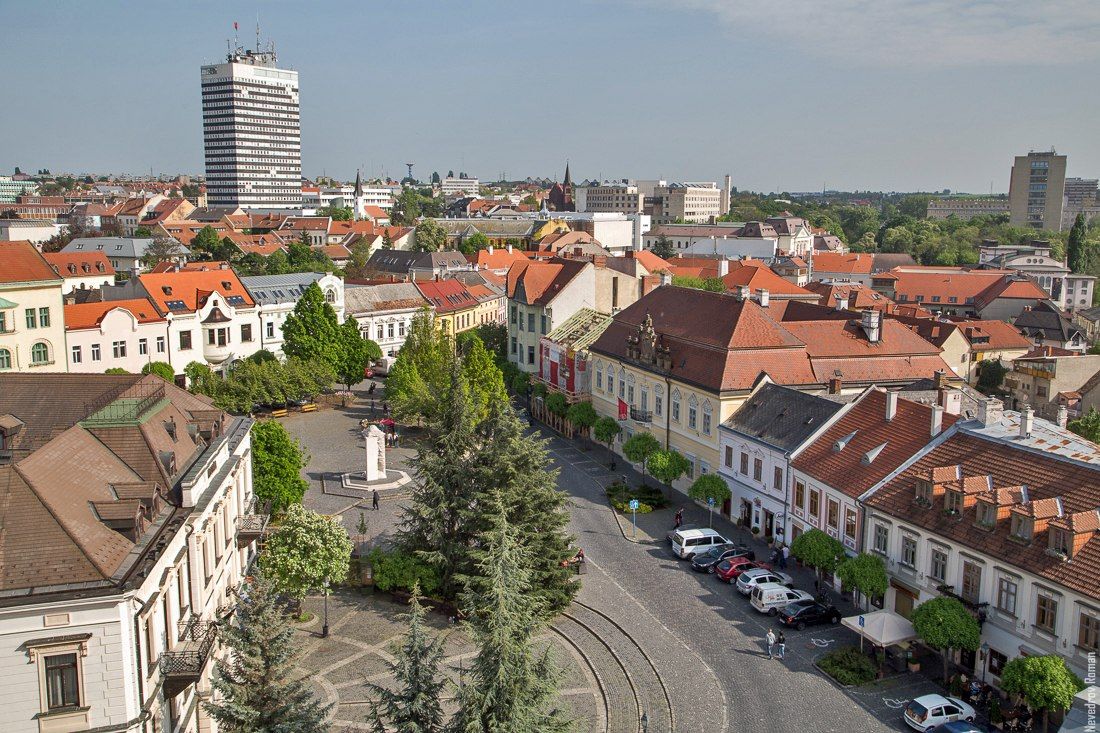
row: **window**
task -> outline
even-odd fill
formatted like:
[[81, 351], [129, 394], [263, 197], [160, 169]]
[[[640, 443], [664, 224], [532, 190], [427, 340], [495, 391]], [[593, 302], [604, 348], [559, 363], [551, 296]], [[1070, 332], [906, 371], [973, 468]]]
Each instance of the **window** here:
[[4, 311], [0, 311], [0, 333], [8, 332], [7, 321], [7, 315]]
[[886, 554], [888, 550], [889, 530], [885, 525], [876, 524], [874, 531], [873, 545], [873, 549], [880, 554]]
[[387, 338], [394, 338], [395, 332], [395, 324], [390, 322], [387, 326]]
[[777, 490], [781, 490], [783, 486], [783, 469], [777, 466], [773, 470], [773, 488]]
[[179, 333], [179, 350], [188, 350], [192, 349], [192, 333], [189, 331], [184, 331]]
[[90, 349], [91, 351], [91, 361], [101, 361], [101, 353], [100, 344], [92, 344]]
[[688, 411], [688, 427], [691, 429], [696, 429], [697, 421], [697, 409], [695, 405], [689, 402]]
[[45, 657], [45, 675], [47, 706], [49, 710], [80, 706], [79, 691], [79, 671], [77, 653], [58, 654]]
[[680, 392], [677, 390], [672, 393], [671, 406], [671, 419], [679, 424], [680, 421]]
[[31, 308], [25, 309], [26, 325], [28, 329], [33, 329], [37, 327], [36, 313], [35, 309]]
[[975, 604], [979, 602], [981, 583], [981, 567], [975, 563], [969, 562], [963, 562], [961, 595], [962, 599], [968, 602]]
[[140, 338], [138, 344], [139, 342], [139, 355], [148, 355], [148, 340], [145, 338]]
[[156, 347], [157, 353], [164, 353], [166, 348], [166, 342], [165, 337], [159, 336], [156, 339]]
[[252, 324], [242, 324], [241, 327], [241, 342], [250, 342], [253, 340], [252, 331]]
[[1032, 534], [1032, 519], [1018, 514], [1013, 514], [1011, 521], [1011, 535], [1019, 540], [1030, 541]]
[[398, 323], [398, 335], [403, 338], [406, 334], [406, 326], [405, 322]]
[[528, 313], [527, 324], [527, 330], [533, 333], [535, 330], [535, 313]]
[[[518, 345], [517, 338], [513, 336], [510, 339], [510, 353], [515, 354], [517, 353], [517, 349]], [[597, 374], [598, 378], [602, 376], [602, 374], [598, 372]]]
[[384, 324], [377, 324], [377, 338], [381, 340], [384, 338]]
[[1053, 527], [1048, 528], [1050, 548], [1052, 551], [1068, 557], [1070, 553], [1071, 543], [1068, 531]]
[[516, 324], [517, 320], [517, 306], [513, 305], [510, 308], [510, 323]]
[[45, 328], [50, 326], [50, 309], [47, 307], [40, 307], [39, 310], [39, 327]]
[[[596, 389], [602, 390], [603, 386], [603, 373], [601, 369], [597, 368], [595, 376], [596, 376]], [[514, 338], [512, 340], [512, 352], [515, 353], [515, 348], [516, 342]]]
[[729, 468], [732, 468], [733, 462], [733, 450], [732, 446], [725, 446], [724, 453], [724, 465]]
[[618, 392], [618, 396], [621, 400], [625, 398], [626, 380], [625, 370], [620, 369], [619, 375]]
[[540, 316], [540, 333], [544, 334], [547, 333], [547, 318], [545, 314]]
[[528, 346], [527, 362], [529, 365], [533, 365], [535, 360], [535, 351], [533, 346]]
[[902, 537], [901, 558], [901, 564], [912, 569], [915, 568], [917, 555], [917, 544], [915, 539], [910, 537]]
[[839, 503], [830, 499], [827, 504], [827, 526], [835, 530], [839, 528]]
[[809, 503], [809, 512], [810, 516], [816, 519], [820, 513], [820, 495], [817, 490], [813, 490], [810, 492]]
[[845, 508], [845, 537], [854, 540], [856, 535], [856, 513], [854, 509], [850, 508]]
[[931, 552], [931, 557], [930, 574], [933, 579], [941, 583], [945, 582], [947, 569], [948, 557], [947, 553], [939, 549], [933, 549]]
[[1018, 588], [1017, 583], [1010, 579], [1006, 578], [1000, 578], [998, 585], [998, 589], [996, 605], [998, 610], [1014, 616], [1016, 613], [1016, 603]]
[[1035, 625], [1040, 629], [1053, 633], [1055, 632], [1056, 624], [1058, 603], [1056, 599], [1052, 597], [1044, 595], [1039, 595], [1037, 599]]
[[747, 453], [742, 451], [740, 454], [740, 459], [739, 472], [743, 475], [748, 475], [749, 469], [749, 458]]
[[112, 343], [112, 350], [113, 358], [117, 359], [126, 357], [127, 353], [127, 345], [125, 341], [116, 341]]
[[1100, 619], [1086, 614], [1082, 613], [1080, 619], [1077, 645], [1086, 651], [1095, 652], [1100, 651]]
[[977, 505], [978, 523], [991, 528], [996, 522], [996, 508], [991, 504], [980, 500]]
[[948, 512], [959, 513], [962, 508], [962, 496], [961, 492], [949, 490], [945, 492], [945, 508]]
[[614, 374], [613, 369], [609, 368], [607, 376], [607, 391], [612, 394], [614, 393]]
[[762, 460], [759, 458], [754, 458], [753, 465], [753, 479], [756, 481], [762, 481]]
[[654, 411], [655, 415], [660, 416], [663, 414], [663, 393], [659, 390], [655, 392], [654, 401]]
[[71, 349], [71, 360], [73, 364], [81, 363], [81, 346], [75, 344]]
[[803, 509], [805, 505], [805, 485], [802, 481], [798, 480], [795, 483], [795, 506], [800, 509]]
[[49, 362], [49, 350], [47, 345], [43, 342], [34, 343], [31, 349], [31, 363], [41, 365]]

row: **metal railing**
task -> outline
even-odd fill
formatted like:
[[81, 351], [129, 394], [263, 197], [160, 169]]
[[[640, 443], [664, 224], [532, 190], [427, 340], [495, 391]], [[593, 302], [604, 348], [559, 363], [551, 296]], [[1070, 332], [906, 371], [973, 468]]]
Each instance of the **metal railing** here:
[[635, 421], [644, 423], [648, 423], [652, 422], [652, 411], [631, 407], [629, 411], [630, 418]]

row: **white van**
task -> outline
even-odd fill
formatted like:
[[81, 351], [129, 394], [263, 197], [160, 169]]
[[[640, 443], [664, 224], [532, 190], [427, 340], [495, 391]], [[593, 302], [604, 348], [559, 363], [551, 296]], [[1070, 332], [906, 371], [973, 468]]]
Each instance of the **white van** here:
[[698, 529], [684, 529], [673, 532], [669, 536], [672, 553], [679, 559], [689, 559], [699, 552], [704, 552], [718, 545], [728, 544], [731, 542], [713, 529], [705, 528]]
[[375, 361], [373, 368], [376, 375], [388, 375], [396, 360], [396, 357], [385, 356]]
[[765, 583], [756, 586], [752, 591], [750, 603], [758, 612], [775, 616], [780, 609], [793, 602], [805, 600], [813, 601], [813, 596], [805, 591], [789, 588], [778, 583]]

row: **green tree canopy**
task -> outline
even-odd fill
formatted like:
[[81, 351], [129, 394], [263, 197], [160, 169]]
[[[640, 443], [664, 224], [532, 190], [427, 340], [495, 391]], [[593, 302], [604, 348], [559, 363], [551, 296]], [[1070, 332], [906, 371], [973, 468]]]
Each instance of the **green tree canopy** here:
[[424, 252], [431, 252], [444, 250], [446, 243], [446, 233], [440, 224], [433, 219], [424, 219], [417, 223], [413, 234], [414, 242], [413, 250]]
[[1068, 423], [1067, 426], [1069, 430], [1095, 443], [1100, 443], [1100, 414], [1094, 406], [1085, 415]]
[[351, 540], [338, 517], [328, 517], [304, 508], [299, 504], [292, 504], [287, 510], [281, 522], [268, 538], [261, 560], [261, 567], [278, 590], [294, 598], [300, 599], [331, 584], [338, 584], [344, 581], [348, 574], [352, 544]]
[[708, 499], [714, 499], [716, 504], [720, 506], [724, 502], [731, 498], [732, 494], [726, 481], [716, 474], [712, 473], [705, 473], [695, 479], [688, 491], [688, 495], [695, 500], [707, 503]]
[[621, 431], [621, 427], [617, 421], [609, 417], [602, 417], [593, 425], [593, 433], [596, 440], [607, 445], [610, 451], [611, 444]]
[[438, 396], [445, 393], [454, 356], [454, 350], [450, 338], [435, 326], [432, 313], [425, 307], [412, 319], [406, 339], [388, 375], [385, 386], [386, 396], [397, 418], [408, 421], [425, 420], [430, 424], [438, 414], [439, 406]]
[[984, 359], [978, 363], [977, 372], [978, 378], [976, 387], [979, 391], [986, 395], [994, 395], [1000, 392], [1005, 376], [1009, 370], [998, 357], [997, 359]]
[[655, 451], [649, 458], [647, 462], [650, 473], [658, 480], [666, 484], [672, 484], [687, 472], [691, 468], [691, 464], [684, 456], [674, 449]]
[[490, 242], [488, 238], [480, 232], [476, 233], [461, 240], [458, 246], [459, 251], [468, 256], [475, 255], [478, 251], [486, 249], [490, 246]]
[[1065, 711], [1071, 707], [1075, 695], [1085, 687], [1084, 682], [1069, 670], [1062, 657], [1055, 655], [1043, 655], [1041, 656], [1018, 656], [1009, 661], [1004, 667], [1001, 677], [1001, 687], [1005, 692], [1021, 695], [1032, 709], [1043, 710], [1043, 730], [1047, 731], [1049, 711]]
[[296, 439], [292, 438], [282, 425], [273, 419], [256, 422], [251, 432], [254, 487], [257, 499], [262, 503], [270, 501], [273, 511], [278, 512], [301, 502], [308, 484], [300, 475], [301, 470], [308, 462], [309, 458]]
[[207, 252], [212, 254], [220, 246], [221, 238], [216, 231], [211, 225], [206, 225], [198, 232], [192, 240], [190, 246], [192, 250]]
[[623, 453], [627, 459], [634, 463], [640, 463], [642, 468], [643, 484], [645, 483], [645, 476], [647, 472], [649, 459], [661, 448], [660, 442], [651, 434], [647, 432], [637, 432], [625, 441], [623, 445]]
[[1086, 237], [1086, 226], [1084, 214], [1079, 212], [1069, 233], [1066, 246], [1067, 265], [1073, 273], [1080, 273], [1085, 271], [1088, 260], [1088, 255]]
[[237, 602], [233, 616], [220, 626], [218, 634], [227, 653], [217, 655], [212, 683], [216, 695], [201, 704], [218, 723], [219, 730], [229, 733], [325, 733], [329, 728], [326, 718], [330, 708], [317, 699], [306, 679], [296, 672], [301, 654], [284, 606], [280, 601], [273, 585], [263, 574], [254, 577], [251, 583], [235, 592]]
[[175, 374], [174, 368], [169, 363], [158, 361], [146, 363], [142, 368], [141, 374], [154, 374], [160, 377], [164, 380], [171, 383], [174, 382]]
[[104, 374], [114, 375], [118, 375], [127, 374], [131, 373], [125, 369], [120, 367], [112, 367], [105, 370]]
[[334, 366], [338, 379], [350, 390], [352, 385], [363, 380], [365, 368], [382, 355], [380, 347], [373, 341], [362, 337], [358, 323], [353, 316], [347, 316], [343, 324], [339, 326], [336, 337]]
[[981, 643], [981, 633], [977, 620], [958, 599], [946, 596], [941, 596], [929, 600], [916, 607], [913, 611], [910, 619], [917, 634], [926, 645], [941, 652], [943, 656], [943, 670], [944, 680], [948, 675], [948, 664], [947, 651], [952, 649], [976, 651]]
[[708, 278], [704, 278], [689, 276], [673, 276], [672, 280], [672, 284], [676, 286], [695, 289], [704, 290], [712, 292], [726, 292], [726, 287], [721, 278], [716, 277]]
[[814, 568], [819, 573], [823, 572], [828, 573], [833, 571], [837, 566], [839, 560], [844, 554], [844, 549], [841, 543], [824, 532], [818, 529], [810, 529], [794, 539], [790, 546], [791, 553], [801, 562]]
[[560, 417], [564, 416], [567, 411], [567, 403], [564, 396], [560, 393], [556, 392], [548, 395], [545, 399], [546, 409], [552, 414]]
[[507, 401], [507, 393], [500, 369], [496, 367], [493, 357], [479, 338], [475, 337], [465, 339], [462, 355], [462, 374], [470, 404], [471, 419], [478, 423], [486, 419], [493, 404]]
[[582, 430], [589, 431], [597, 422], [600, 418], [598, 414], [589, 401], [584, 401], [575, 403], [569, 407], [566, 413], [566, 417], [572, 425]]
[[885, 566], [882, 560], [879, 556], [866, 553], [862, 553], [856, 556], [848, 558], [841, 562], [835, 572], [844, 585], [857, 591], [868, 598], [883, 596], [888, 588], [888, 578]]
[[667, 260], [675, 256], [675, 252], [672, 241], [666, 236], [661, 234], [650, 250], [657, 256]]
[[351, 207], [345, 207], [329, 206], [317, 209], [317, 216], [328, 217], [335, 221], [350, 221], [353, 217], [353, 212]]
[[339, 360], [340, 326], [334, 309], [326, 300], [321, 288], [314, 282], [307, 287], [291, 312], [287, 316], [282, 327], [284, 341], [283, 350], [285, 355], [306, 359], [320, 358], [336, 364]]
[[[148, 232], [144, 237], [152, 237], [152, 241], [148, 244], [142, 257], [142, 263], [146, 268], [151, 268], [163, 262], [172, 261], [183, 256], [184, 250], [181, 244], [176, 240], [163, 235], [153, 236]], [[139, 238], [144, 236], [135, 232], [134, 236]]]

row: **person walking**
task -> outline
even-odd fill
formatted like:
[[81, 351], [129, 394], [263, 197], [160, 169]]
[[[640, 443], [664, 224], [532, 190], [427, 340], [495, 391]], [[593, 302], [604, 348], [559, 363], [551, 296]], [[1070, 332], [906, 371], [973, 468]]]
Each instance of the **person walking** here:
[[376, 488], [372, 494], [372, 510], [377, 511], [380, 507], [380, 497]]
[[780, 631], [777, 637], [777, 659], [783, 659], [785, 655], [785, 637], [782, 631]]
[[788, 547], [785, 543], [781, 549], [780, 568], [786, 570], [788, 566], [788, 561], [790, 553], [789, 545]]
[[678, 529], [682, 526], [683, 522], [683, 516], [684, 510], [682, 506], [677, 511], [675, 515], [674, 522], [674, 529]]
[[777, 639], [775, 632], [771, 629], [769, 629], [765, 639], [766, 640], [767, 656], [769, 659], [773, 659], [773, 649]]

